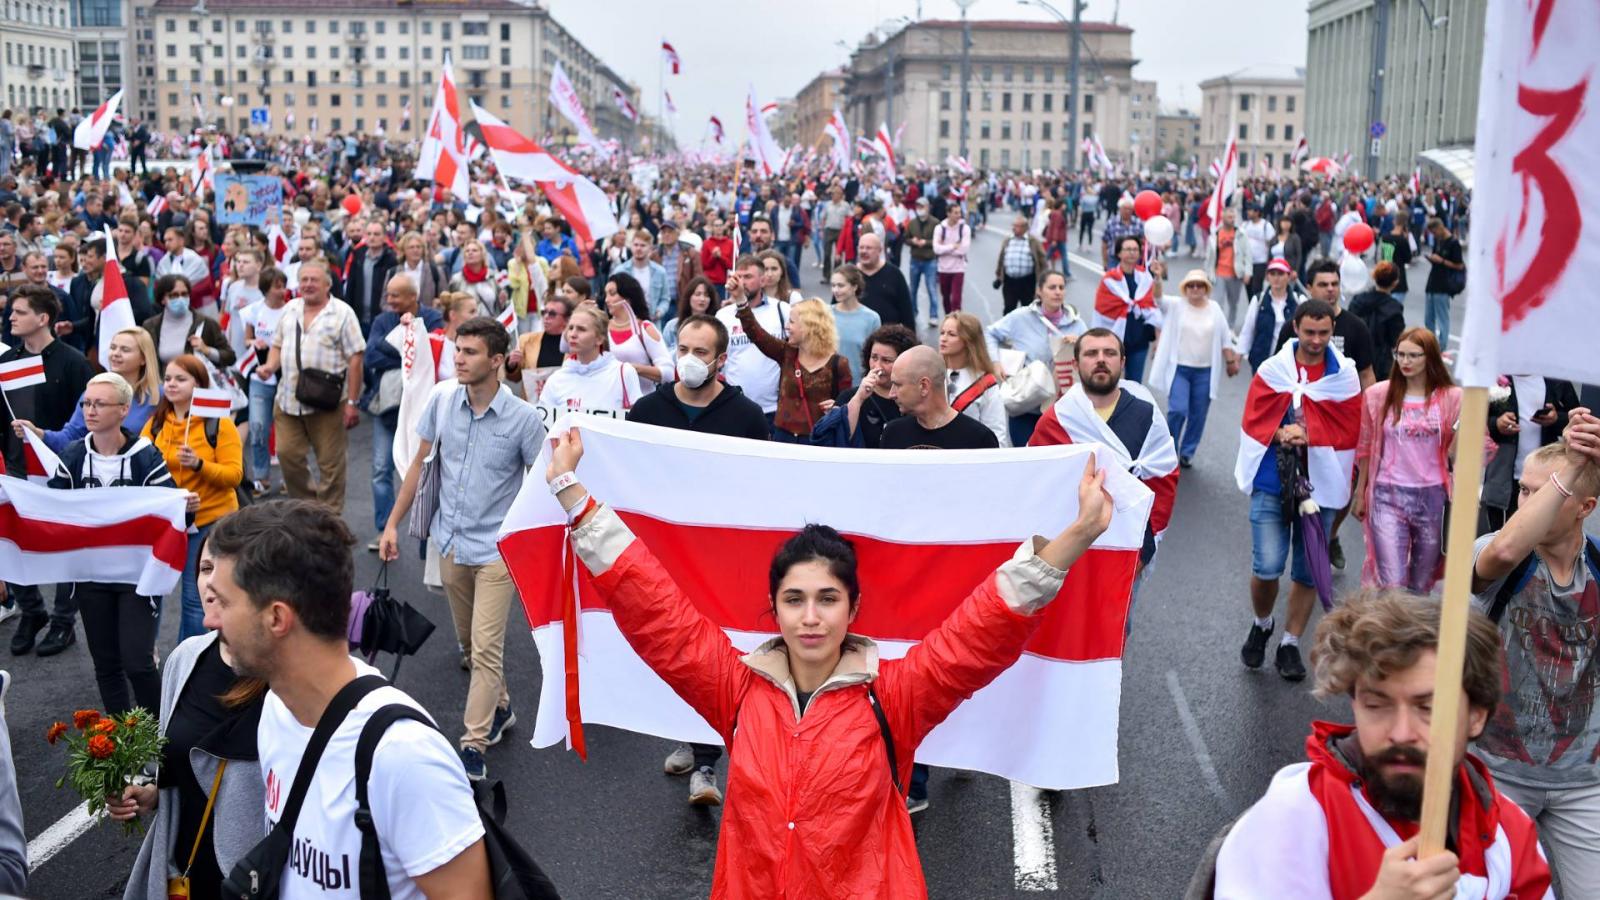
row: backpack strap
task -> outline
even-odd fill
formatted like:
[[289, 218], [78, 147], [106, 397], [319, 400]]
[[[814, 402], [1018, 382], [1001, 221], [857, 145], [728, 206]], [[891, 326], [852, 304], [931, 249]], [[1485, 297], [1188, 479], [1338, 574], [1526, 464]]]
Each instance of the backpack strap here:
[[900, 779], [897, 761], [897, 756], [891, 732], [884, 712], [875, 691], [875, 687], [870, 682], [867, 686], [867, 693], [870, 705], [879, 728], [880, 734], [884, 744], [892, 782], [898, 794], [903, 797], [907, 794]]
[[1531, 553], [1509, 572], [1502, 582], [1492, 601], [1487, 613], [1491, 621], [1498, 625], [1510, 601], [1526, 584], [1531, 577], [1535, 567], [1536, 554]]
[[423, 712], [409, 705], [396, 703], [383, 706], [374, 712], [363, 726], [355, 751], [355, 796], [357, 805], [354, 820], [362, 836], [358, 868], [360, 896], [365, 900], [389, 900], [390, 894], [377, 831], [369, 803], [368, 786], [376, 746], [391, 724], [403, 720], [419, 721], [431, 729], [437, 727]]
[[320, 718], [301, 758], [287, 802], [274, 830], [283, 830], [291, 837], [307, 792], [324, 751], [333, 734], [363, 697], [388, 683], [378, 675], [360, 676], [343, 687], [332, 699]]
[[203, 426], [203, 433], [208, 443], [213, 450], [217, 449], [218, 443], [218, 434], [220, 426], [220, 418], [207, 417], [204, 421]]

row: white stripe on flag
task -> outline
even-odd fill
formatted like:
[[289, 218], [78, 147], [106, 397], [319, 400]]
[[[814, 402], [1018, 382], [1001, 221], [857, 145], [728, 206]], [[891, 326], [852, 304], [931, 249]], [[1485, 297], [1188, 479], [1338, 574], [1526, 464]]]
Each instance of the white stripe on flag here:
[[0, 388], [6, 391], [10, 391], [34, 385], [43, 385], [46, 381], [43, 358], [39, 356], [31, 356], [5, 363], [0, 363]]
[[232, 397], [229, 391], [221, 388], [205, 388], [195, 387], [191, 403], [191, 414], [196, 417], [205, 418], [220, 418], [228, 415], [231, 411]]
[[9, 476], [0, 476], [0, 579], [17, 584], [38, 584], [80, 581], [134, 584], [141, 596], [163, 596], [177, 584], [186, 560], [186, 493], [169, 487], [113, 487], [76, 491], [56, 491]]

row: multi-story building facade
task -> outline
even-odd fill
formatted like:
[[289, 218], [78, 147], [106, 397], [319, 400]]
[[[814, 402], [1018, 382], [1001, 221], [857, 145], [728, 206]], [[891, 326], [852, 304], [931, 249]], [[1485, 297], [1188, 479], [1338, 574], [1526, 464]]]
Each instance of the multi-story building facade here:
[[[552, 18], [545, 7], [506, 0], [190, 0], [155, 0], [144, 19], [136, 15], [136, 64], [155, 71], [154, 78], [141, 78], [140, 90], [152, 90], [156, 127], [171, 131], [190, 129], [195, 123], [194, 97], [198, 95], [207, 121], [227, 130], [303, 134], [315, 127], [318, 132], [383, 133], [397, 139], [419, 138], [430, 116], [439, 69], [448, 53], [460, 94], [526, 134], [561, 144], [572, 132], [548, 102], [551, 72], [558, 61], [583, 99], [598, 136], [634, 145], [638, 130], [613, 104], [612, 87], [623, 89], [637, 103], [638, 90], [621, 79]], [[252, 109], [270, 110], [270, 126], [252, 126]]]
[[842, 89], [846, 76], [846, 69], [840, 68], [823, 72], [814, 78], [796, 94], [794, 105], [795, 140], [809, 147], [827, 143], [823, 136], [823, 129], [836, 106], [842, 107]]
[[[78, 63], [75, 74], [79, 102], [84, 109], [93, 109], [130, 83], [131, 79], [129, 46], [131, 7], [129, 0], [68, 0], [69, 17]], [[121, 112], [130, 112], [130, 97], [125, 92]]]
[[[1071, 28], [1060, 23], [996, 20], [971, 22], [968, 146], [970, 162], [983, 168], [1024, 169], [1058, 167], [1067, 160], [1067, 148], [1096, 133], [1112, 160], [1137, 167], [1151, 162], [1158, 106], [1156, 83], [1135, 79], [1131, 27], [1104, 22], [1082, 22], [1079, 134], [1071, 134], [1068, 73]], [[960, 114], [962, 22], [954, 20], [928, 20], [909, 25], [881, 40], [871, 37], [853, 52], [843, 88], [848, 122], [855, 133], [870, 133], [888, 119], [892, 131], [905, 124], [899, 152], [908, 160], [941, 160], [961, 149]]]
[[1236, 138], [1241, 172], [1255, 174], [1262, 170], [1283, 169], [1290, 165], [1293, 151], [1304, 131], [1305, 109], [1305, 71], [1298, 67], [1262, 65], [1251, 67], [1201, 82], [1200, 155], [1206, 163], [1222, 155], [1230, 137]]
[[67, 0], [6, 0], [0, 8], [0, 41], [4, 46], [4, 58], [0, 68], [0, 95], [7, 107], [22, 115], [35, 108], [45, 108], [52, 114], [57, 109], [69, 109], [80, 106], [74, 74], [77, 67]]
[[1171, 161], [1181, 166], [1200, 153], [1200, 116], [1186, 109], [1158, 111], [1156, 122], [1155, 157], [1157, 161]]
[[[1473, 145], [1488, 0], [1437, 0], [1425, 7], [1417, 0], [1310, 0], [1308, 22], [1307, 59], [1308, 138], [1313, 156], [1334, 156], [1350, 151], [1358, 168], [1364, 168], [1373, 140], [1377, 142], [1377, 177], [1411, 172], [1418, 155], [1430, 149]], [[1372, 105], [1373, 55], [1380, 18], [1385, 32], [1382, 103], [1375, 111]], [[1374, 123], [1383, 123], [1382, 138], [1373, 138]]]

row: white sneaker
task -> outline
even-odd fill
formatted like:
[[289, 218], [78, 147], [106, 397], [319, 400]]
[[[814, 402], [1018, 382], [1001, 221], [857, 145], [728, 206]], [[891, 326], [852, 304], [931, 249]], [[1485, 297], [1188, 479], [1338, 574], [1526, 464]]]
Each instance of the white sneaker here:
[[5, 698], [13, 681], [13, 677], [7, 670], [0, 670], [0, 719], [4, 719], [5, 715]]
[[664, 772], [669, 775], [685, 775], [695, 770], [693, 750], [686, 744], [679, 744], [669, 755], [665, 760], [663, 767]]
[[707, 806], [720, 805], [723, 799], [723, 795], [717, 785], [714, 771], [709, 767], [702, 767], [692, 772], [689, 788], [689, 801], [690, 805]]
[[14, 600], [9, 600], [3, 604], [0, 604], [0, 622], [3, 622], [19, 614], [21, 609]]

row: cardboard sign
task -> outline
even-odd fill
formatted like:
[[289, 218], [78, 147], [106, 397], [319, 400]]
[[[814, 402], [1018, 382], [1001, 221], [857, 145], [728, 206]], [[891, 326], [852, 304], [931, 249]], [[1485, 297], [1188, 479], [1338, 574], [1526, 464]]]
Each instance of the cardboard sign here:
[[245, 224], [263, 228], [280, 216], [283, 204], [283, 190], [281, 181], [276, 176], [219, 174], [215, 175], [214, 188], [217, 199], [217, 222], [222, 225]]

